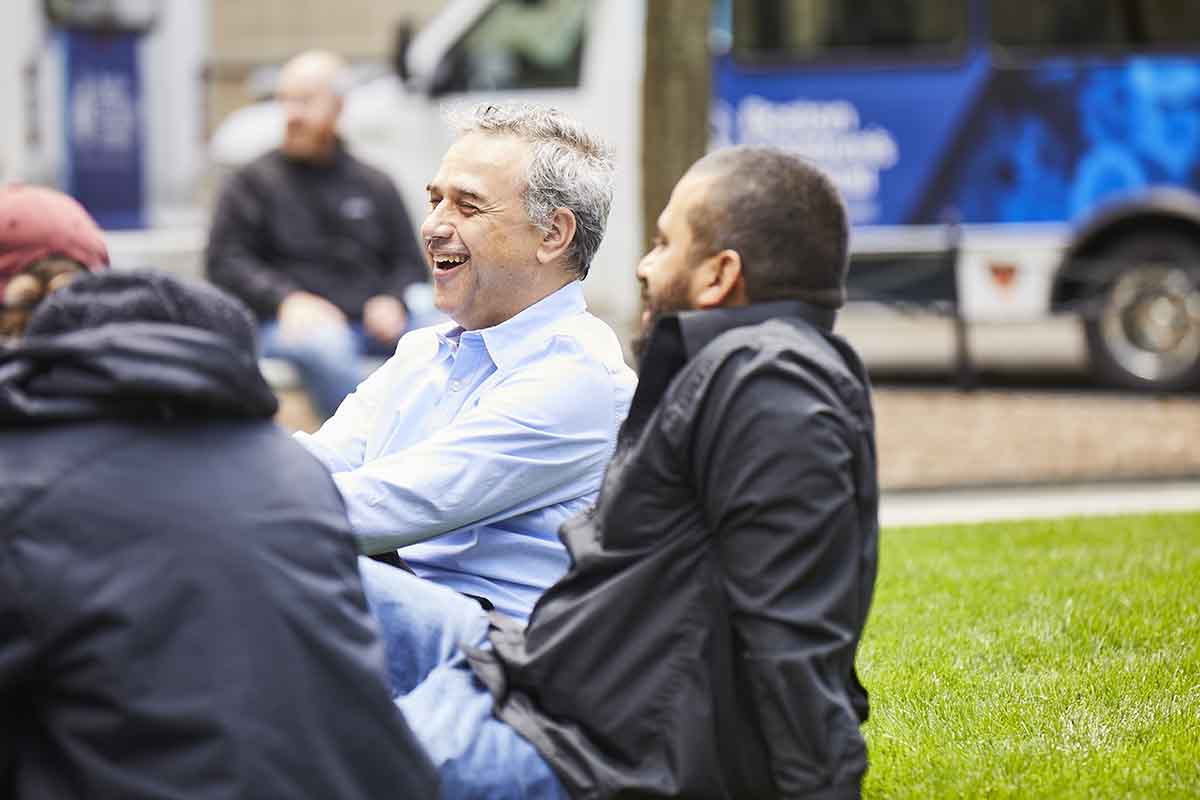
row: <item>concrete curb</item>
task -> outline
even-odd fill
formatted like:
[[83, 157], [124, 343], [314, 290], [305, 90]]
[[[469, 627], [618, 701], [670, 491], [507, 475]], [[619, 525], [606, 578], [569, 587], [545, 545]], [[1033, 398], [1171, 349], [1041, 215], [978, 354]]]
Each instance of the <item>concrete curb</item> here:
[[1029, 486], [999, 486], [941, 490], [912, 490], [883, 492], [879, 519], [884, 527], [897, 527], [954, 524], [973, 524], [994, 521], [1151, 513], [1200, 512], [1200, 478], [1149, 481], [1107, 481], [1084, 483]]

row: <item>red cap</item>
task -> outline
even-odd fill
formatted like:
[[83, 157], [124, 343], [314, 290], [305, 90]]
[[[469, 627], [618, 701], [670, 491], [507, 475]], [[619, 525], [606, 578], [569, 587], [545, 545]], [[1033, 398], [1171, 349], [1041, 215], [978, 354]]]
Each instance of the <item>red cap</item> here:
[[0, 293], [11, 277], [32, 263], [49, 256], [61, 256], [75, 261], [94, 272], [108, 265], [109, 259], [102, 232], [94, 220], [78, 202], [66, 194], [45, 187], [17, 184], [0, 187]]

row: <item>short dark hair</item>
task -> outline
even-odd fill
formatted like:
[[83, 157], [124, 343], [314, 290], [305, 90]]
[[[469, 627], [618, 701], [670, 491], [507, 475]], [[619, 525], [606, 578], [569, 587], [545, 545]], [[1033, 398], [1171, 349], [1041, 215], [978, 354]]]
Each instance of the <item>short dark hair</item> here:
[[711, 255], [726, 249], [736, 251], [741, 257], [748, 299], [752, 302], [797, 299], [835, 309], [844, 304], [848, 254], [849, 227], [846, 210], [836, 189], [826, 174], [802, 159], [781, 149], [757, 146], [739, 146], [718, 150], [699, 160], [688, 174], [722, 178], [710, 187], [704, 202], [693, 205], [688, 217], [694, 247], [701, 255]]

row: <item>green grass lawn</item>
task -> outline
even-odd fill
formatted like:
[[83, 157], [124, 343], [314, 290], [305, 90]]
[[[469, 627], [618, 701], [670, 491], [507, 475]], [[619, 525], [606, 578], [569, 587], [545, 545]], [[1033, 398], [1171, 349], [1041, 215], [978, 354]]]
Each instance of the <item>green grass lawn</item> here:
[[857, 660], [860, 675], [871, 693], [871, 718], [865, 727], [871, 764], [864, 789], [866, 798], [1017, 797], [1200, 797], [1200, 513], [884, 530], [881, 541], [881, 563], [874, 604]]

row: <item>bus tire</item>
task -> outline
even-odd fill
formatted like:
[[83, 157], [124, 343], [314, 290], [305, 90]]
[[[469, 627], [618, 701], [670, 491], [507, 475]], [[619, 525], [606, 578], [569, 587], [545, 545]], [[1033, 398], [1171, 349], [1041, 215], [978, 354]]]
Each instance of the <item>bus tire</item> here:
[[1096, 278], [1094, 302], [1088, 304], [1084, 322], [1090, 364], [1094, 374], [1105, 383], [1144, 391], [1175, 391], [1200, 387], [1200, 242], [1174, 231], [1137, 234], [1120, 240], [1102, 254], [1102, 269], [1091, 271]]

